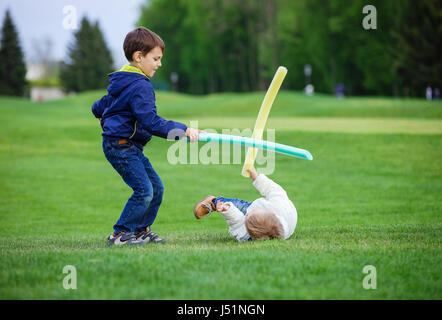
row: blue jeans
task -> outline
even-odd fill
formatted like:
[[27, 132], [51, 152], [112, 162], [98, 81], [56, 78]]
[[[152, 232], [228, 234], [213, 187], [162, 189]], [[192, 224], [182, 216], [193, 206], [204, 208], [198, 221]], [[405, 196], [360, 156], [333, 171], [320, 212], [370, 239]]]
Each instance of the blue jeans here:
[[229, 198], [221, 197], [219, 196], [212, 200], [216, 208], [216, 206], [218, 201], [224, 202], [232, 202], [244, 215], [247, 213], [247, 209], [251, 204], [253, 202], [249, 202], [244, 200], [233, 198]]
[[120, 175], [126, 184], [133, 189], [133, 194], [128, 200], [124, 208], [118, 221], [114, 226], [114, 233], [122, 232], [120, 231], [137, 233], [146, 229], [146, 227], [152, 225], [155, 219], [163, 197], [164, 189], [163, 183], [158, 175], [154, 170], [148, 158], [144, 156], [142, 150], [135, 146], [133, 142], [129, 140], [125, 143], [118, 139], [103, 137], [103, 150], [106, 158]]

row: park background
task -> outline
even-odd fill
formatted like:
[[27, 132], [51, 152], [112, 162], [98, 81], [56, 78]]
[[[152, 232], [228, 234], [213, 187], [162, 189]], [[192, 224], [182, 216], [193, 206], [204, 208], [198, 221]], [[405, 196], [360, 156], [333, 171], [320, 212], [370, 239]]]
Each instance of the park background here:
[[[4, 1], [0, 6], [2, 24], [0, 48], [0, 229], [5, 236], [0, 241], [1, 254], [0, 299], [441, 299], [441, 164], [442, 105], [439, 99], [441, 72], [442, 7], [439, 1], [323, 1], [315, 0], [201, 1], [167, 0], [145, 1]], [[158, 113], [165, 118], [189, 123], [198, 119], [200, 129], [252, 129], [266, 89], [279, 65], [289, 70], [270, 113], [267, 128], [276, 129], [276, 141], [309, 150], [315, 159], [311, 162], [276, 154], [276, 169], [270, 177], [283, 186], [299, 211], [298, 226], [290, 240], [238, 243], [228, 233], [224, 220], [216, 214], [196, 222], [192, 211], [194, 203], [210, 193], [253, 200], [260, 196], [241, 174], [241, 165], [171, 165], [166, 156], [171, 142], [155, 137], [144, 150], [162, 179], [167, 190], [153, 230], [168, 239], [167, 245], [136, 248], [106, 248], [106, 239], [131, 191], [106, 161], [101, 149], [101, 128], [91, 112], [91, 104], [106, 93], [107, 75], [125, 63], [122, 45], [125, 34], [140, 24], [153, 30], [167, 43], [162, 67], [151, 81], [156, 89]], [[64, 266], [75, 265], [78, 275], [76, 291], [63, 288]], [[363, 268], [369, 264], [377, 269], [376, 290], [363, 288]], [[369, 20], [371, 28], [364, 27], [364, 6], [374, 6], [377, 18]]]

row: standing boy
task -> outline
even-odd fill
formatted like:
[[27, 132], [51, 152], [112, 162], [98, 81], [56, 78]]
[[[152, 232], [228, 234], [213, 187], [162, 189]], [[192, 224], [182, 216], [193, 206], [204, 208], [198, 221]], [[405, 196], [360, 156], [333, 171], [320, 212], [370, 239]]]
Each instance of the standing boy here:
[[150, 79], [161, 65], [161, 59], [163, 55], [165, 46], [161, 38], [155, 33], [144, 27], [139, 27], [127, 34], [123, 44], [125, 55], [130, 64], [109, 75], [110, 84], [108, 88], [108, 93], [92, 105], [92, 113], [99, 119], [103, 130], [103, 150], [106, 158], [120, 175], [127, 185], [133, 189], [133, 194], [128, 200], [118, 221], [114, 226], [114, 232], [108, 237], [108, 245], [143, 244], [150, 242], [166, 242], [150, 229], [155, 219], [163, 197], [164, 187], [160, 178], [153, 168], [149, 160], [143, 153], [143, 148], [153, 135], [166, 138], [171, 130], [180, 137], [186, 136], [193, 142], [198, 141], [198, 129], [187, 128], [185, 124], [173, 121], [168, 121], [157, 115], [157, 109], [155, 103], [155, 94]]

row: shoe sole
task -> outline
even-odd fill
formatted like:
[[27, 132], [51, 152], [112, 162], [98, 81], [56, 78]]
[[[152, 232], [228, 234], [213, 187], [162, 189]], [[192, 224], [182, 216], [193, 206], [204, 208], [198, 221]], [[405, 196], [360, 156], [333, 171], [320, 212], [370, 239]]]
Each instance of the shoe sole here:
[[163, 241], [152, 241], [138, 240], [140, 241], [142, 245], [153, 243], [154, 244], [163, 244], [167, 242], [166, 239], [163, 239]]
[[[209, 195], [201, 201], [197, 203], [194, 207], [194, 216], [198, 219], [200, 219], [208, 215], [210, 212], [205, 213], [201, 215], [199, 215], [198, 210], [198, 208], [202, 206], [203, 202], [204, 204], [206, 200], [210, 199], [209, 202], [210, 203], [213, 199], [217, 198], [216, 197]], [[214, 209], [212, 204], [211, 204], [213, 212], [214, 211], [217, 209]], [[202, 208], [206, 209], [205, 207]]]
[[[122, 246], [126, 245], [130, 246], [143, 245], [146, 244], [141, 241], [137, 240], [132, 240], [132, 242], [129, 240], [123, 242], [119, 241], [119, 237], [115, 239], [109, 239], [108, 242], [108, 247], [115, 246]], [[116, 244], [115, 242], [118, 240], [118, 241]], [[138, 242], [134, 243], [132, 243], [136, 241]]]

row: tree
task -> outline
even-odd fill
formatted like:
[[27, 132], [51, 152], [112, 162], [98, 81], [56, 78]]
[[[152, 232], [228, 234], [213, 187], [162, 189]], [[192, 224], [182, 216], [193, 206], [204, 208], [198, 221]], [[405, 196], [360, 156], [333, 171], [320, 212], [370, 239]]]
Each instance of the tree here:
[[81, 92], [86, 90], [99, 89], [105, 87], [108, 83], [107, 75], [113, 70], [113, 62], [111, 54], [105, 42], [104, 38], [97, 22], [91, 24], [85, 16], [81, 21], [81, 26], [74, 36], [74, 42], [69, 45], [68, 50], [68, 62], [62, 65], [60, 78], [64, 88], [69, 91]]
[[427, 86], [438, 88], [442, 88], [442, 63], [440, 57], [442, 50], [442, 3], [437, 0], [427, 0], [417, 1], [403, 0], [398, 3], [396, 8], [397, 16], [393, 31], [393, 38], [395, 42], [392, 52], [394, 59], [394, 64], [395, 70], [399, 77], [399, 86], [403, 88], [405, 95], [419, 96], [423, 95]]
[[5, 95], [23, 96], [24, 94], [27, 83], [25, 79], [26, 73], [26, 66], [24, 60], [24, 56], [20, 44], [17, 31], [11, 17], [9, 10], [7, 10], [2, 28], [0, 47], [0, 94]]
[[289, 70], [283, 88], [301, 90], [305, 87], [304, 66], [310, 63], [312, 70], [311, 81], [317, 92], [333, 93], [340, 82], [345, 85], [346, 93], [350, 95], [390, 95], [396, 93], [398, 87], [407, 87], [418, 93], [427, 85], [441, 88], [442, 63], [440, 59], [442, 32], [442, 2], [438, 0], [399, 0], [395, 1], [371, 0], [370, 4], [377, 9], [377, 28], [366, 30], [361, 23], [365, 16], [363, 9], [368, 3], [363, 0], [214, 0], [210, 1], [194, 0], [146, 0], [138, 23], [156, 32], [165, 40], [166, 48], [162, 72], [164, 82], [169, 80], [171, 72], [179, 73], [179, 91], [197, 94], [214, 92], [263, 90], [267, 87], [278, 65], [286, 66]]

